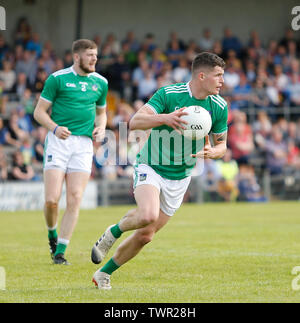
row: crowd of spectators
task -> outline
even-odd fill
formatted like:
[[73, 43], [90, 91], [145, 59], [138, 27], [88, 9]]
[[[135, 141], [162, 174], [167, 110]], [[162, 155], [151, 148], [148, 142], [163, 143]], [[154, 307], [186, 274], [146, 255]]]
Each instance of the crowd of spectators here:
[[[113, 34], [92, 36], [97, 45], [99, 58], [96, 68], [97, 72], [107, 78], [109, 83], [108, 104], [108, 127], [117, 137], [120, 122], [128, 122], [133, 114], [141, 107], [158, 88], [174, 83], [189, 81], [191, 62], [200, 51], [211, 51], [221, 56], [226, 61], [225, 84], [221, 94], [228, 103], [229, 111], [228, 154], [219, 162], [212, 161], [205, 174], [207, 192], [211, 199], [219, 198], [228, 201], [240, 198], [247, 200], [264, 200], [257, 178], [257, 167], [269, 171], [271, 175], [278, 175], [300, 171], [300, 62], [299, 58], [300, 44], [293, 31], [289, 29], [277, 39], [272, 39], [267, 43], [263, 43], [255, 30], [250, 32], [248, 41], [242, 41], [226, 26], [222, 39], [216, 39], [209, 28], [205, 28], [200, 39], [187, 40], [180, 39], [177, 32], [171, 32], [165, 46], [157, 46], [154, 34], [149, 33], [142, 39], [137, 39], [133, 31], [129, 31], [123, 39], [119, 39]], [[4, 34], [0, 34], [0, 181], [11, 180], [41, 180], [41, 173], [35, 173], [35, 169], [41, 169], [43, 157], [43, 145], [46, 134], [46, 130], [39, 126], [32, 117], [35, 106], [47, 77], [55, 71], [72, 65], [72, 55], [69, 49], [60, 57], [50, 41], [42, 42], [38, 33], [34, 31], [26, 18], [21, 18], [17, 24], [13, 39], [9, 41], [5, 38]], [[92, 176], [112, 179], [131, 176], [132, 168], [127, 165], [115, 165], [114, 161], [109, 160], [107, 151], [97, 143], [95, 147], [95, 155]], [[134, 155], [136, 146], [128, 146], [125, 154], [123, 146], [118, 148], [117, 164], [123, 149], [125, 155]], [[285, 107], [289, 107], [288, 120], [283, 112]], [[249, 108], [255, 115], [249, 120]], [[5, 151], [11, 152], [10, 159]]]

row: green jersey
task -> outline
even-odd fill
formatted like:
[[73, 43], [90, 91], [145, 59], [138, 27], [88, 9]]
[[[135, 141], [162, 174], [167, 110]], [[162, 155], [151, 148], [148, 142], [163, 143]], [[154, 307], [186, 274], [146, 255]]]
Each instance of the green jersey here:
[[[196, 158], [189, 156], [198, 152], [203, 149], [204, 143], [204, 139], [198, 140], [191, 140], [179, 134], [173, 129], [165, 125], [152, 129], [148, 140], [138, 155], [136, 160], [137, 164], [147, 164], [153, 168], [158, 174], [165, 178], [175, 180], [179, 180], [189, 176], [196, 163]], [[211, 133], [216, 134], [226, 132], [227, 128], [228, 111], [226, 102], [220, 95], [211, 95], [203, 100], [196, 99], [192, 94], [189, 83], [180, 83], [160, 88], [152, 97], [146, 105], [152, 109], [157, 114], [166, 114], [171, 113], [180, 108], [197, 105], [206, 109], [211, 114], [212, 122]]]
[[91, 73], [87, 76], [79, 76], [72, 67], [66, 69], [60, 70], [50, 75], [46, 81], [43, 90], [41, 94], [41, 98], [52, 103], [52, 110], [51, 119], [60, 126], [66, 127], [71, 131], [72, 135], [92, 137], [92, 133], [94, 128], [94, 124], [96, 115], [96, 108], [106, 108], [106, 97], [108, 89], [108, 81], [98, 73]]

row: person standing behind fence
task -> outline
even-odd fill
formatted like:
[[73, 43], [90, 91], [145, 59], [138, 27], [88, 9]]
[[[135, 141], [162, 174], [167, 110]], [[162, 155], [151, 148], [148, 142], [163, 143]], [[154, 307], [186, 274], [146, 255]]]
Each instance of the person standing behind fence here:
[[[91, 174], [93, 154], [93, 146], [92, 139], [102, 140], [104, 134], [107, 120], [106, 113], [106, 99], [108, 88], [108, 81], [94, 70], [97, 60], [97, 45], [92, 41], [85, 39], [81, 39], [74, 42], [72, 47], [73, 61], [73, 66], [56, 72], [50, 75], [46, 82], [40, 98], [34, 112], [34, 118], [49, 131], [45, 141], [44, 156], [44, 170], [45, 202], [44, 213], [47, 226], [50, 251], [54, 264], [69, 264], [64, 255], [77, 222], [82, 196]], [[61, 222], [61, 228], [59, 237], [56, 230], [58, 217], [58, 203], [60, 199], [64, 180], [66, 181], [66, 192], [67, 206]], [[50, 118], [47, 111], [52, 105], [52, 113]]]

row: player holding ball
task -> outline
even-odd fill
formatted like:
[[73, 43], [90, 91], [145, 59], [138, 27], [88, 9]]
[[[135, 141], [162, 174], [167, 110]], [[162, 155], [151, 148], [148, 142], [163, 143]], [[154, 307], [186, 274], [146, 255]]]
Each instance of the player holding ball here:
[[[137, 208], [129, 211], [117, 224], [110, 226], [92, 248], [92, 261], [97, 264], [101, 263], [116, 240], [125, 232], [135, 230], [133, 234], [124, 240], [119, 246], [113, 256], [100, 270], [96, 271], [93, 277], [93, 281], [99, 289], [111, 289], [110, 280], [111, 274], [139, 253], [145, 245], [151, 242], [156, 232], [166, 225], [169, 220], [180, 206], [191, 179], [191, 172], [196, 163], [197, 158], [212, 159], [222, 158], [226, 151], [227, 129], [227, 119], [228, 113], [226, 101], [219, 94], [220, 90], [224, 83], [223, 78], [225, 63], [220, 57], [213, 53], [203, 52], [194, 59], [192, 66], [192, 77], [190, 82], [171, 85], [159, 89], [152, 97], [132, 118], [129, 125], [131, 130], [144, 130], [150, 132], [148, 140], [137, 156], [134, 177], [134, 191]], [[190, 144], [186, 144], [187, 140], [183, 140], [182, 131], [187, 123], [184, 118], [187, 114], [184, 109], [191, 106], [201, 106], [210, 113], [212, 122], [211, 131], [213, 146], [209, 142], [208, 136], [200, 140], [190, 140]], [[163, 140], [169, 133], [173, 140]]]

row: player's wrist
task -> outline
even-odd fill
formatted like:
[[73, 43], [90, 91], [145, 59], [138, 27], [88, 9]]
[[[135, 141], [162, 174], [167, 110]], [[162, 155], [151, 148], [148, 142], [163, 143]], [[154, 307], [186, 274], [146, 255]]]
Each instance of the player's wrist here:
[[169, 122], [168, 118], [168, 114], [159, 114], [158, 117], [159, 126], [163, 125], [167, 125], [169, 124], [168, 120]]
[[52, 132], [53, 132], [54, 136], [56, 134], [57, 130], [59, 127], [59, 125], [56, 125]]

